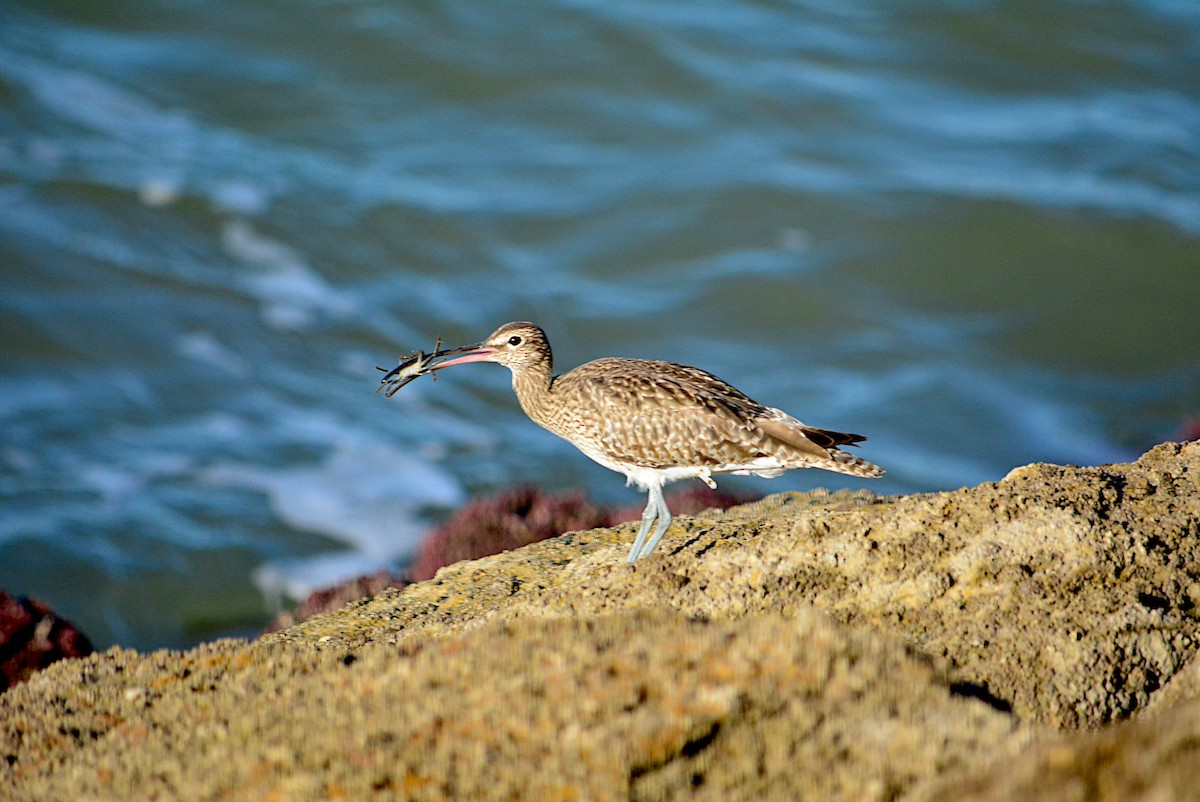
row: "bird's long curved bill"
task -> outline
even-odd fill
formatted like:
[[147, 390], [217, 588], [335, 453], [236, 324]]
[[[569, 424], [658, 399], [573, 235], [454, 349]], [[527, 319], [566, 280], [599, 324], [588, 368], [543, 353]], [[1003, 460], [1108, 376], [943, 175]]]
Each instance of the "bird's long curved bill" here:
[[440, 362], [429, 366], [430, 372], [454, 365], [483, 361], [490, 361], [490, 357], [496, 353], [496, 349], [488, 347], [481, 343], [473, 345], [452, 349], [433, 354], [437, 358], [451, 354], [460, 353], [464, 355], [449, 359], [444, 359]]

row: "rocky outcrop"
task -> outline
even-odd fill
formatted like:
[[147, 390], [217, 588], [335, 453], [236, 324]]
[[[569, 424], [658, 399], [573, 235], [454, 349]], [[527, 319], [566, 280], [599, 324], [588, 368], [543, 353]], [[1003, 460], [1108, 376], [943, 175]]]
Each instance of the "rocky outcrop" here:
[[529, 485], [497, 495], [476, 500], [466, 505], [426, 538], [407, 573], [413, 581], [422, 581], [433, 577], [439, 569], [459, 561], [475, 559], [522, 547], [565, 532], [611, 525], [612, 512], [590, 502], [581, 492], [557, 495], [544, 494]]
[[403, 575], [386, 570], [380, 570], [375, 572], [350, 578], [335, 585], [312, 592], [305, 600], [295, 607], [278, 613], [264, 629], [264, 634], [278, 631], [294, 625], [317, 614], [333, 612], [354, 601], [374, 595], [388, 588], [401, 588], [410, 581]]
[[596, 799], [1174, 799], [1198, 788], [1200, 725], [1196, 653], [1200, 623], [1200, 444], [1163, 444], [1132, 464], [1091, 468], [1027, 465], [997, 483], [946, 493], [894, 498], [857, 494], [788, 494], [680, 520], [654, 555], [629, 567], [623, 559], [634, 526], [575, 532], [514, 551], [444, 568], [431, 580], [393, 589], [251, 643], [223, 641], [183, 653], [118, 651], [58, 664], [0, 697], [0, 790], [21, 799], [227, 798]]
[[[614, 509], [593, 503], [581, 493], [546, 494], [533, 487], [525, 486], [472, 502], [464, 507], [428, 537], [406, 574], [409, 580], [418, 581], [432, 578], [439, 569], [456, 562], [475, 559], [522, 547], [566, 532], [612, 526], [640, 518], [641, 508]], [[710, 508], [723, 509], [748, 500], [729, 493], [699, 486], [671, 493], [666, 500], [675, 514], [690, 515]]]
[[[547, 494], [529, 485], [476, 500], [462, 508], [427, 537], [411, 564], [400, 573], [382, 571], [349, 579], [337, 585], [314, 592], [298, 606], [277, 615], [265, 631], [272, 632], [291, 626], [319, 613], [331, 612], [361, 598], [374, 595], [387, 588], [400, 588], [411, 582], [431, 579], [439, 569], [456, 562], [475, 559], [523, 547], [569, 531], [610, 526], [640, 518], [641, 508], [612, 508], [590, 502], [581, 492]], [[689, 515], [711, 508], [724, 509], [752, 499], [700, 486], [687, 488], [668, 495], [667, 502], [676, 514]]]

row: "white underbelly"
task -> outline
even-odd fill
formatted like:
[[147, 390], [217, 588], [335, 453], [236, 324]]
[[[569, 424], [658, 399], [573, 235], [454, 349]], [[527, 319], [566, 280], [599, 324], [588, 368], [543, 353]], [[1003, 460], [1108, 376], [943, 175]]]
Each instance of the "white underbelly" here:
[[697, 478], [714, 487], [711, 477], [717, 474], [753, 475], [766, 478], [779, 477], [787, 468], [777, 458], [765, 456], [744, 463], [701, 466], [671, 466], [659, 468], [637, 466], [615, 461], [600, 449], [578, 446], [585, 455], [601, 465], [627, 477], [627, 483], [646, 490], [653, 486], [662, 486], [682, 479]]

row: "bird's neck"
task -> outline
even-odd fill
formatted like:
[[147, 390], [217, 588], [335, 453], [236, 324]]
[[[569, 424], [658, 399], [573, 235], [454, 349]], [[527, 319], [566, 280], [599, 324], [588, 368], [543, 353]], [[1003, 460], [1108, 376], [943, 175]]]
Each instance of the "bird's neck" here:
[[548, 358], [513, 372], [513, 385], [514, 391], [522, 408], [531, 419], [544, 426], [553, 413], [554, 405], [552, 363]]

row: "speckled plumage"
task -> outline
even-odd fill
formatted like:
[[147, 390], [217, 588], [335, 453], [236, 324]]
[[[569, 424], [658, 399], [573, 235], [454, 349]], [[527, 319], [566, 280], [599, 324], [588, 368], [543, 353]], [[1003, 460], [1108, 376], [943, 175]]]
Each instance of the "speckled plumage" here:
[[[808, 427], [780, 410], [764, 406], [717, 377], [698, 368], [656, 360], [608, 358], [594, 360], [558, 377], [554, 376], [551, 349], [544, 332], [533, 323], [513, 322], [500, 327], [481, 344], [461, 349], [468, 355], [440, 362], [434, 369], [471, 361], [494, 361], [511, 368], [515, 393], [522, 408], [533, 421], [578, 446], [588, 457], [622, 474], [651, 495], [630, 563], [651, 551], [671, 520], [660, 490], [664, 483], [694, 476], [714, 487], [713, 474], [730, 473], [771, 477], [793, 468], [815, 467], [865, 477], [882, 476], [881, 468], [839, 448], [866, 440], [863, 436]], [[652, 520], [660, 522], [653, 538], [643, 545]]]

